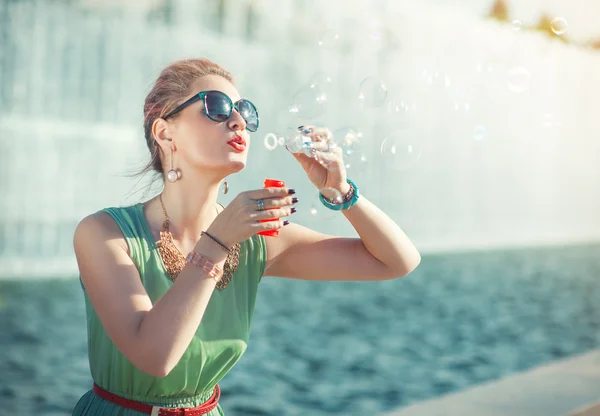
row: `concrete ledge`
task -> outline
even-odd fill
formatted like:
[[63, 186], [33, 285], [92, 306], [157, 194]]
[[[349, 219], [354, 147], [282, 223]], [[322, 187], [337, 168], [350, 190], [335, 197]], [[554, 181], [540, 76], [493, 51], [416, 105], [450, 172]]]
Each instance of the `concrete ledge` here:
[[523, 373], [513, 375], [459, 392], [421, 403], [409, 406], [387, 414], [387, 416], [460, 416], [480, 415], [491, 416], [561, 416], [569, 414], [573, 416], [600, 416], [600, 404], [592, 405], [600, 399], [600, 348], [578, 356], [544, 365]]

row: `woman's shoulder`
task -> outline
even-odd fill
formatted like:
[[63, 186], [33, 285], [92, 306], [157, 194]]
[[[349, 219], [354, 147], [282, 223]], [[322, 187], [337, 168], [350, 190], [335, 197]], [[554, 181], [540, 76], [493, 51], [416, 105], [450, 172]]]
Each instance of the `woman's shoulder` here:
[[84, 242], [89, 240], [102, 241], [112, 240], [117, 242], [126, 249], [125, 237], [131, 227], [127, 227], [127, 223], [131, 223], [131, 220], [134, 213], [135, 205], [120, 207], [109, 207], [103, 208], [84, 217], [77, 225], [75, 231], [75, 243], [80, 240]]
[[118, 225], [108, 213], [101, 210], [84, 217], [78, 224], [75, 229], [73, 242], [76, 250], [80, 247], [93, 247], [98, 244], [101, 244], [105, 242], [112, 241], [125, 248], [127, 247], [124, 237]]

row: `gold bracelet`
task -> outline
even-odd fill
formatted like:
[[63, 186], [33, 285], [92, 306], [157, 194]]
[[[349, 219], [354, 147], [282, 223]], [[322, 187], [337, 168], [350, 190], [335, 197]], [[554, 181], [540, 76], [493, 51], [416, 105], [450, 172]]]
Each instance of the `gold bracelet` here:
[[219, 265], [215, 264], [208, 260], [208, 258], [197, 252], [193, 251], [188, 254], [186, 259], [187, 263], [193, 264], [195, 266], [202, 269], [203, 271], [207, 273], [209, 277], [213, 278], [216, 282], [220, 281], [223, 275], [223, 270]]

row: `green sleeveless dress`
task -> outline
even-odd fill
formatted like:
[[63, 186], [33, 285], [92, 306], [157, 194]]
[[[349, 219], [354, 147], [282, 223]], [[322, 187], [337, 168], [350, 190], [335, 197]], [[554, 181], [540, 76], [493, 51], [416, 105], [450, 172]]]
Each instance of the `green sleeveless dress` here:
[[[264, 237], [255, 235], [241, 243], [239, 266], [227, 287], [221, 291], [215, 289], [194, 338], [176, 367], [165, 378], [154, 377], [139, 370], [118, 350], [106, 333], [84, 289], [87, 323], [89, 364], [93, 380], [101, 388], [119, 396], [151, 405], [165, 407], [192, 407], [197, 406], [209, 399], [215, 386], [239, 360], [247, 348], [258, 287], [265, 268], [266, 258], [266, 248]], [[173, 283], [168, 276], [143, 213], [143, 204], [139, 203], [128, 207], [108, 208], [101, 210], [111, 215], [119, 226], [126, 240], [131, 258], [138, 269], [144, 286], [152, 302], [156, 302], [169, 288]], [[72, 415], [141, 416], [144, 414], [101, 399], [90, 390], [82, 396], [74, 408]], [[207, 415], [211, 416], [224, 415], [220, 405]]]

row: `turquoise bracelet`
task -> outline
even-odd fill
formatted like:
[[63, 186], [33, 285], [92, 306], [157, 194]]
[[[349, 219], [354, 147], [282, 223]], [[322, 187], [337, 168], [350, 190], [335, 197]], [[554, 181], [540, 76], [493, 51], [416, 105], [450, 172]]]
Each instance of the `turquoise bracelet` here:
[[353, 181], [347, 178], [347, 182], [354, 190], [354, 194], [350, 200], [346, 202], [339, 204], [332, 203], [326, 200], [326, 198], [319, 192], [319, 198], [323, 205], [328, 208], [332, 210], [342, 211], [347, 209], [355, 205], [359, 198], [359, 189]]

